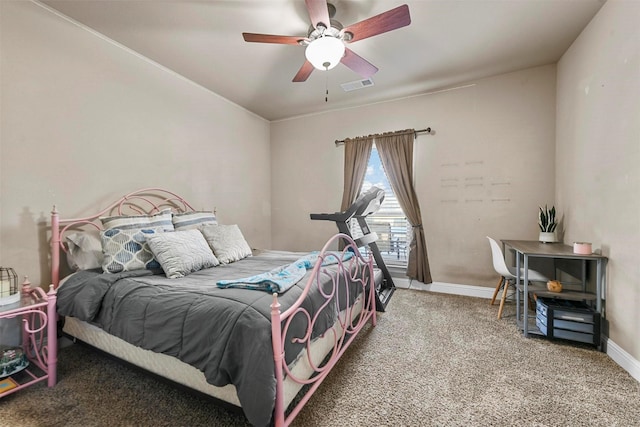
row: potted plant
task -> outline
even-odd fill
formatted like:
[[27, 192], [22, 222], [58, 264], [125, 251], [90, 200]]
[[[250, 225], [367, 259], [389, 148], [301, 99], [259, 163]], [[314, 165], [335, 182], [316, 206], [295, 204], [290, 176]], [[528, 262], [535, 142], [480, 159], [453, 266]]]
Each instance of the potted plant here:
[[553, 206], [549, 209], [546, 204], [544, 208], [540, 207], [539, 210], [538, 223], [540, 230], [539, 241], [544, 242], [556, 242], [557, 239], [555, 231], [557, 226], [556, 213], [555, 206]]

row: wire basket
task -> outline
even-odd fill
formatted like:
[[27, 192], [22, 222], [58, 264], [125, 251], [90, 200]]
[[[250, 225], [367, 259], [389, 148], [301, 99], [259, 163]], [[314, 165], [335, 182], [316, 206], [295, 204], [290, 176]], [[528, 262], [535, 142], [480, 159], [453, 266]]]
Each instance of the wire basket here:
[[14, 303], [20, 300], [20, 294], [18, 286], [17, 276], [13, 268], [0, 267], [0, 305], [6, 305]]

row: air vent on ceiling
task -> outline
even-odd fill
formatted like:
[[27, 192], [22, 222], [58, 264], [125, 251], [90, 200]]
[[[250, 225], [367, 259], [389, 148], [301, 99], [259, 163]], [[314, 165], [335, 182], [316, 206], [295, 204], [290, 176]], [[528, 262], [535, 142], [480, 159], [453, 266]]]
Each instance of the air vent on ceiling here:
[[373, 86], [374, 84], [373, 80], [370, 78], [366, 78], [368, 79], [359, 80], [341, 84], [341, 86], [345, 92], [347, 92]]

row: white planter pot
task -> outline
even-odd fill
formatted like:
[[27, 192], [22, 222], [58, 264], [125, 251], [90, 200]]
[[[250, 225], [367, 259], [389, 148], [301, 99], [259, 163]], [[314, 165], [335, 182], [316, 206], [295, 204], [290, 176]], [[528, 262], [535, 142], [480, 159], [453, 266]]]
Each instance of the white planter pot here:
[[539, 235], [539, 241], [545, 243], [557, 242], [556, 232], [540, 232]]

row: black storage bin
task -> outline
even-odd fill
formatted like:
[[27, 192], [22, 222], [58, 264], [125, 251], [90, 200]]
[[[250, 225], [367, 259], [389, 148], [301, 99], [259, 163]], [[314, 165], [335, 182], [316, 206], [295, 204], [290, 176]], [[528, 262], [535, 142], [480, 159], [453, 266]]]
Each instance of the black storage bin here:
[[543, 334], [550, 338], [564, 339], [586, 343], [598, 346], [600, 343], [600, 314], [583, 302], [579, 301], [546, 298], [538, 297], [536, 304], [536, 325]]

